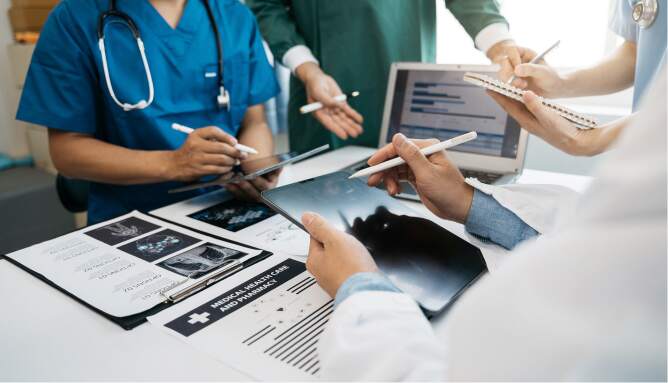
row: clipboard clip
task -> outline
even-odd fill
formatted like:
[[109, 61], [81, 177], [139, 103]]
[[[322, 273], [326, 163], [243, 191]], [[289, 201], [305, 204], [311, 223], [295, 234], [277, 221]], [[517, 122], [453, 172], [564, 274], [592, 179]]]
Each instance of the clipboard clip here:
[[[185, 299], [231, 275], [238, 271], [255, 264], [269, 257], [273, 253], [264, 251], [258, 255], [249, 258], [244, 261], [235, 260], [231, 260], [223, 264], [221, 268], [206, 278], [194, 284], [188, 284], [188, 282], [193, 281], [192, 274], [169, 289], [161, 292], [161, 296], [165, 299], [164, 302], [169, 303], [177, 303]], [[187, 286], [172, 293], [174, 290], [183, 285]]]

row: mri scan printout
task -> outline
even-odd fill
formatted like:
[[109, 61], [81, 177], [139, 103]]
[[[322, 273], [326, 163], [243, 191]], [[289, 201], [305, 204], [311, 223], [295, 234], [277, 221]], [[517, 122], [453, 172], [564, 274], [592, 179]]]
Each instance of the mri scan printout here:
[[145, 311], [159, 304], [165, 300], [161, 293], [194, 284], [235, 260], [241, 261], [259, 254], [260, 251], [217, 240], [136, 212], [132, 212], [118, 218], [79, 230], [55, 239], [35, 245], [8, 255], [12, 259], [45, 277], [52, 282], [94, 307], [114, 317], [124, 317]]
[[164, 219], [211, 234], [252, 245], [259, 248], [279, 253], [297, 257], [305, 258], [308, 252], [309, 236], [296, 225], [262, 203], [247, 202], [236, 200], [224, 190], [220, 190], [177, 203], [152, 211], [151, 214]]

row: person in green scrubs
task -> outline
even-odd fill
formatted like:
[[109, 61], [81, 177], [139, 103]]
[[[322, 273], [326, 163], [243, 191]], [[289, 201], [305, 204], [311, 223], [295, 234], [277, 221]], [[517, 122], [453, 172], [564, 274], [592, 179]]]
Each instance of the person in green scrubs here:
[[[262, 34], [276, 58], [292, 71], [288, 112], [290, 150], [304, 151], [326, 143], [336, 148], [348, 144], [374, 147], [378, 145], [388, 75], [391, 63], [402, 61], [434, 62], [436, 50], [436, 1], [430, 0], [245, 0], [256, 15]], [[445, 4], [475, 42], [476, 47], [487, 54], [492, 61], [511, 60], [513, 67], [521, 62], [520, 54], [508, 31], [508, 23], [500, 13], [499, 4], [493, 0], [444, 0]], [[299, 107], [313, 101], [321, 101], [326, 107], [314, 113], [303, 116], [299, 112]], [[337, 103], [332, 96], [359, 90], [361, 95], [350, 102], [354, 109], [346, 103]]]

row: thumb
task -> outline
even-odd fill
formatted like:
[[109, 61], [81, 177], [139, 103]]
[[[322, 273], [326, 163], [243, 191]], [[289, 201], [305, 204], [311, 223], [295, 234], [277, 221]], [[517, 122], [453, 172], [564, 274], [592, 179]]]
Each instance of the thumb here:
[[302, 217], [302, 222], [308, 232], [312, 238], [321, 243], [323, 243], [327, 241], [335, 234], [337, 230], [333, 227], [322, 217], [316, 213], [309, 212], [305, 212]]
[[554, 119], [555, 115], [548, 108], [543, 105], [541, 98], [531, 91], [526, 91], [523, 97], [523, 101], [527, 108], [536, 118], [542, 125], [549, 123]]
[[411, 169], [414, 175], [418, 178], [431, 166], [430, 162], [422, 152], [420, 152], [420, 148], [412, 142], [406, 138], [403, 134], [399, 133], [393, 137], [393, 144], [398, 155], [403, 158]]
[[521, 64], [515, 67], [515, 71], [514, 72], [516, 76], [521, 77], [538, 77], [545, 73], [546, 67], [545, 69], [543, 65], [537, 64], [524, 63], [526, 64]]

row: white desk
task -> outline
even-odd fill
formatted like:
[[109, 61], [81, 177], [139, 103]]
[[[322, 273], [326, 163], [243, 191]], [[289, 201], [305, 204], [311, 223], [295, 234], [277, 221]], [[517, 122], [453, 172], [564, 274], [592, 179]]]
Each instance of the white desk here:
[[[0, 261], [0, 300], [2, 307], [0, 318], [0, 380], [247, 380], [245, 376], [208, 356], [165, 334], [146, 323], [131, 331], [126, 331], [6, 261]], [[295, 165], [285, 170], [281, 180], [283, 184], [316, 176], [354, 163], [368, 155], [371, 150], [352, 147], [329, 153]], [[481, 248], [492, 271], [509, 255], [496, 246], [482, 244], [468, 235], [460, 225], [438, 219], [418, 203], [406, 202], [411, 207], [424, 213], [454, 233], [476, 244]], [[525, 183], [546, 183], [559, 184], [580, 191], [588, 186], [589, 178], [562, 174], [527, 170], [518, 182]], [[444, 325], [441, 316], [433, 322], [437, 332]]]

